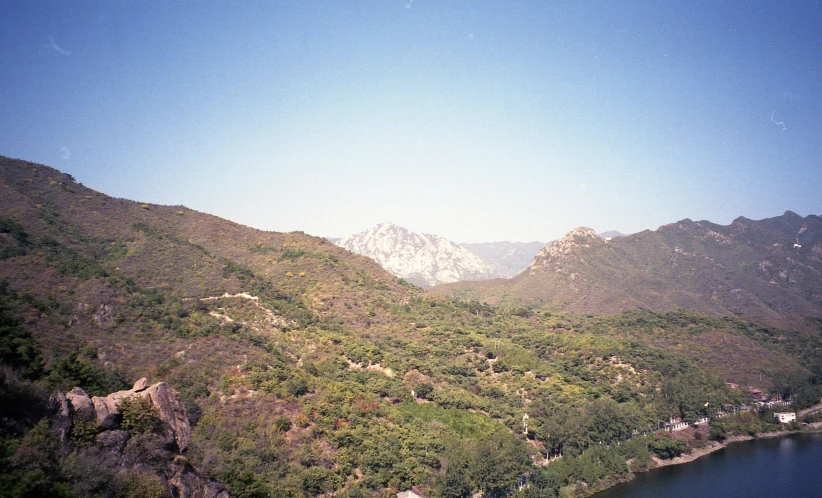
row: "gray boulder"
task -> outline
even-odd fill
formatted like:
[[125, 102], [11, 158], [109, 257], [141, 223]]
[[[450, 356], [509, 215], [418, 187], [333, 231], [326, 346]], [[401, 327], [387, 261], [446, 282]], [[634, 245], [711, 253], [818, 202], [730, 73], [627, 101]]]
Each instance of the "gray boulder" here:
[[184, 404], [177, 394], [164, 381], [151, 386], [140, 394], [152, 404], [159, 412], [161, 420], [170, 432], [168, 435], [174, 438], [180, 451], [184, 451], [187, 447], [190, 441], [191, 435], [191, 429], [188, 421]]
[[109, 396], [103, 397], [96, 397], [91, 398], [96, 415], [96, 418], [98, 425], [105, 429], [110, 430], [118, 429], [119, 425], [120, 413], [117, 407], [117, 402]]
[[53, 420], [52, 427], [57, 433], [61, 442], [67, 442], [70, 434], [72, 424], [71, 413], [71, 408], [66, 396], [59, 392], [55, 392], [50, 396], [48, 406], [48, 411]]
[[85, 421], [90, 421], [96, 419], [96, 411], [91, 399], [85, 391], [79, 387], [75, 387], [64, 396], [70, 404], [75, 417]]
[[96, 440], [97, 447], [101, 450], [113, 452], [118, 454], [121, 453], [129, 438], [129, 434], [128, 431], [122, 430], [111, 430], [109, 431], [105, 431], [97, 435]]

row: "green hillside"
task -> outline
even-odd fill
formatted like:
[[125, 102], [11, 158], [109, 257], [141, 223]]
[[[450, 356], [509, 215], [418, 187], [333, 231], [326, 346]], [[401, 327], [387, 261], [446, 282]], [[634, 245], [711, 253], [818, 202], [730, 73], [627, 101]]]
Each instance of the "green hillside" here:
[[[49, 393], [78, 386], [97, 396], [127, 387], [140, 376], [169, 383], [181, 395], [194, 431], [184, 457], [193, 472], [224, 484], [232, 496], [386, 496], [415, 486], [428, 496], [502, 495], [515, 492], [524, 475], [534, 480], [528, 492], [551, 497], [562, 487], [583, 483], [588, 490], [628, 475], [627, 459], [649, 459], [645, 441], [615, 445], [674, 416], [691, 421], [747, 399], [743, 391], [728, 388], [728, 381], [794, 396], [807, 405], [817, 399], [822, 373], [822, 338], [809, 326], [779, 328], [734, 317], [676, 310], [634, 310], [612, 315], [576, 315], [522, 307], [494, 306], [430, 294], [393, 277], [372, 261], [307, 234], [263, 232], [179, 206], [160, 206], [107, 197], [50, 167], [0, 157], [0, 356], [4, 365], [0, 388], [0, 488], [5, 496], [116, 496], [116, 474], [91, 483], [72, 461], [84, 440], [78, 431], [69, 442], [56, 443], [46, 410]], [[815, 296], [795, 301], [793, 282], [778, 296], [797, 310], [813, 310]], [[162, 468], [145, 466], [128, 471], [165, 478]], [[609, 247], [619, 247], [628, 237], [611, 240]], [[693, 251], [684, 236], [677, 246]], [[735, 269], [742, 279], [750, 269]], [[547, 458], [564, 457], [544, 467]], [[796, 276], [795, 287], [807, 284]]]

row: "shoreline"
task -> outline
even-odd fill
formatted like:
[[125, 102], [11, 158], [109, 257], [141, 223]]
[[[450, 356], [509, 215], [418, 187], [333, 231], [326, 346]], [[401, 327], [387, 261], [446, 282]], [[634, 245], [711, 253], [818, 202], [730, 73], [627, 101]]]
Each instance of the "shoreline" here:
[[776, 431], [774, 432], [761, 433], [754, 436], [747, 435], [743, 436], [732, 436], [722, 441], [713, 441], [704, 447], [696, 449], [689, 453], [667, 460], [662, 460], [655, 456], [650, 459], [655, 463], [655, 467], [639, 472], [647, 472], [658, 468], [689, 463], [707, 455], [725, 448], [729, 445], [734, 443], [759, 439], [765, 439], [781, 437], [791, 434], [805, 432], [803, 431], [795, 432], [787, 431]]
[[621, 479], [617, 482], [613, 482], [608, 486], [604, 488], [598, 489], [591, 494], [580, 495], [583, 496], [595, 496], [599, 493], [607, 490], [616, 485], [627, 485], [632, 481], [636, 479], [636, 475], [649, 472], [664, 467], [686, 464], [725, 448], [734, 443], [749, 441], [760, 439], [769, 439], [782, 437], [795, 434], [815, 434], [822, 433], [822, 421], [800, 431], [786, 431], [788, 430], [760, 433], [753, 436], [748, 435], [742, 436], [732, 436], [721, 442], [713, 441], [704, 447], [696, 449], [689, 453], [667, 460], [662, 460], [655, 456], [652, 456], [650, 461], [654, 463], [654, 466], [643, 470], [632, 471], [627, 478]]

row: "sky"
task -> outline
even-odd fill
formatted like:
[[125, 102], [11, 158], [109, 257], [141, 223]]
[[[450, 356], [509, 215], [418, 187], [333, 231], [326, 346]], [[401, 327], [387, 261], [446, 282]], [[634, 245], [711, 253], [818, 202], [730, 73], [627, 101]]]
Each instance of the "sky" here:
[[726, 224], [740, 215], [757, 220], [790, 211], [822, 215], [822, 5], [817, 1], [479, 1], [417, 0], [241, 2], [10, 1], [0, 17], [0, 155], [43, 163], [70, 174], [84, 185], [112, 196], [167, 205], [182, 205], [260, 229], [340, 238], [385, 221], [459, 242], [549, 241], [578, 226], [631, 233], [688, 218]]

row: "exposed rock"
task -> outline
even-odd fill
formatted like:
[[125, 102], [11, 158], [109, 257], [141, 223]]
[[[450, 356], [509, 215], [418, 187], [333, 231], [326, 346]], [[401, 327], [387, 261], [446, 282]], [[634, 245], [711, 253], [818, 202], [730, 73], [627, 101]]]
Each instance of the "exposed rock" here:
[[165, 382], [161, 382], [151, 386], [140, 394], [159, 410], [161, 421], [171, 430], [171, 435], [175, 440], [180, 451], [185, 450], [190, 442], [191, 430], [187, 417], [184, 404], [181, 400]]
[[218, 488], [213, 483], [208, 483], [205, 487], [203, 497], [206, 498], [230, 498], [229, 494], [226, 490]]
[[165, 462], [167, 468], [171, 465], [176, 454], [174, 450], [174, 443], [173, 439], [167, 438], [163, 435], [152, 433], [140, 433], [138, 434], [130, 434], [127, 442], [122, 452], [122, 457], [120, 465], [143, 472], [151, 473], [152, 468], [156, 468], [159, 463]]
[[212, 482], [204, 482], [197, 474], [193, 472], [191, 467], [187, 465], [183, 465], [177, 473], [168, 480], [168, 484], [175, 489], [174, 497], [183, 498], [229, 498], [229, 494], [219, 484]]
[[75, 387], [64, 396], [68, 401], [77, 417], [85, 421], [90, 421], [96, 419], [96, 411], [91, 399], [85, 391], [79, 387]]
[[57, 392], [51, 395], [49, 399], [49, 409], [50, 413], [60, 417], [69, 417], [71, 414], [68, 399], [67, 401], [67, 396], [61, 393]]
[[415, 233], [401, 227], [385, 222], [358, 234], [350, 235], [338, 241], [337, 245], [359, 254], [370, 257], [391, 273], [415, 284], [427, 287], [439, 284], [467, 280], [476, 280], [493, 278], [502, 276], [497, 270], [484, 262], [481, 258], [462, 247], [442, 237], [436, 235]]
[[114, 429], [119, 427], [120, 414], [118, 406], [120, 401], [125, 398], [130, 397], [135, 395], [134, 391], [130, 390], [124, 390], [110, 394], [105, 397], [91, 397], [94, 406], [98, 423], [105, 429]]
[[92, 318], [96, 325], [101, 326], [112, 321], [114, 316], [114, 310], [113, 306], [101, 304], [98, 310], [92, 317]]
[[100, 433], [96, 438], [97, 447], [105, 451], [112, 451], [117, 453], [121, 453], [129, 438], [129, 434], [128, 431], [122, 430], [111, 430]]
[[532, 269], [539, 266], [545, 266], [570, 254], [576, 251], [580, 248], [587, 248], [605, 243], [605, 241], [598, 236], [594, 230], [584, 227], [578, 227], [565, 234], [562, 238], [549, 244], [539, 252], [530, 266]]
[[[157, 411], [164, 428], [166, 437], [175, 442], [180, 451], [184, 451], [190, 442], [191, 431], [184, 405], [175, 392], [164, 381], [145, 388], [147, 381], [143, 378], [134, 383], [134, 389], [115, 392], [104, 397], [94, 397], [89, 400], [88, 396], [79, 388], [74, 388], [68, 395], [69, 399], [77, 402], [75, 412], [83, 416], [85, 420], [92, 420], [96, 417], [97, 422], [103, 429], [110, 430], [118, 429], [121, 417], [118, 405], [123, 399], [133, 396], [140, 396], [147, 400]], [[90, 411], [90, 415], [84, 414]]]
[[[190, 441], [191, 431], [184, 405], [176, 392], [167, 384], [162, 382], [149, 386], [146, 377], [134, 382], [133, 389], [115, 392], [103, 397], [91, 397], [77, 386], [66, 394], [56, 393], [51, 396], [49, 403], [52, 430], [59, 432], [63, 452], [77, 451], [79, 457], [92, 461], [100, 472], [115, 474], [123, 471], [158, 475], [165, 489], [165, 496], [184, 498], [230, 498], [221, 483], [201, 478], [180, 452], [186, 449]], [[162, 424], [162, 432], [135, 433], [120, 429], [122, 416], [118, 406], [125, 398], [140, 396], [151, 404]], [[97, 435], [92, 445], [75, 447], [70, 437], [73, 420], [96, 421], [104, 431]]]
[[226, 490], [219, 490], [212, 487], [207, 487], [204, 491], [204, 498], [231, 498]]
[[147, 378], [144, 377], [135, 382], [132, 388], [133, 391], [138, 392], [144, 390], [148, 387], [148, 382]]
[[49, 413], [53, 418], [52, 425], [52, 429], [58, 433], [61, 442], [67, 442], [71, 428], [71, 408], [66, 396], [58, 392], [51, 395], [49, 399], [48, 409]]
[[111, 430], [119, 428], [119, 412], [116, 401], [110, 397], [95, 397], [91, 398], [96, 414], [96, 418], [98, 425], [105, 429]]

